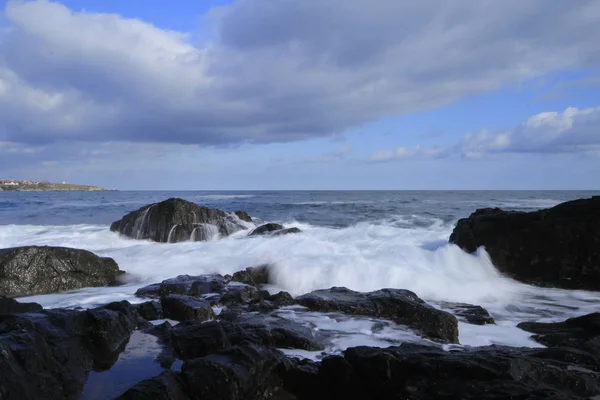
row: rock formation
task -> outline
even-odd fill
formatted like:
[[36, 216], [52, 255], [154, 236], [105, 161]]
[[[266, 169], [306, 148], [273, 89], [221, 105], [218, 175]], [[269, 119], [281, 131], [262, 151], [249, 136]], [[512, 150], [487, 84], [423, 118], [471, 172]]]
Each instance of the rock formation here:
[[494, 265], [507, 276], [526, 283], [545, 286], [571, 289], [600, 290], [600, 195], [591, 198], [575, 200], [560, 204], [552, 208], [531, 212], [504, 211], [500, 209], [479, 209], [467, 218], [459, 220], [450, 238], [450, 242], [455, 243], [467, 252], [474, 252], [482, 245], [489, 254]]

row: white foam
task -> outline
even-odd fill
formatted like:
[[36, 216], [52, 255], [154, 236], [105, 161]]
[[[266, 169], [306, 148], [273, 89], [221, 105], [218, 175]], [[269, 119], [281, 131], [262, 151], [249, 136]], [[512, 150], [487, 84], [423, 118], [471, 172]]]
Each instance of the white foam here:
[[505, 278], [495, 269], [484, 251], [471, 255], [446, 242], [452, 227], [434, 219], [424, 227], [414, 228], [399, 227], [392, 219], [374, 224], [364, 223], [341, 229], [319, 227], [288, 221], [285, 226], [298, 226], [304, 233], [272, 237], [246, 237], [248, 230], [237, 232], [226, 238], [205, 242], [188, 242], [169, 244], [127, 239], [109, 231], [108, 227], [91, 225], [61, 226], [42, 226], [8, 225], [0, 226], [0, 248], [29, 245], [52, 245], [87, 249], [99, 255], [113, 257], [126, 272], [126, 285], [118, 287], [85, 289], [73, 292], [31, 297], [25, 300], [38, 302], [47, 307], [81, 306], [86, 307], [114, 300], [141, 301], [132, 295], [139, 287], [182, 274], [222, 273], [229, 274], [253, 265], [268, 263], [274, 265], [273, 276], [275, 281], [272, 290], [286, 290], [296, 296], [316, 289], [343, 286], [360, 291], [370, 291], [387, 287], [409, 289], [422, 298], [434, 304], [439, 301], [463, 302], [480, 305], [489, 310], [499, 323], [496, 327], [476, 327], [461, 325], [461, 342], [474, 345], [488, 343], [521, 344], [531, 342], [514, 326], [525, 319], [556, 320], [592, 312], [600, 299], [600, 293], [535, 288]]

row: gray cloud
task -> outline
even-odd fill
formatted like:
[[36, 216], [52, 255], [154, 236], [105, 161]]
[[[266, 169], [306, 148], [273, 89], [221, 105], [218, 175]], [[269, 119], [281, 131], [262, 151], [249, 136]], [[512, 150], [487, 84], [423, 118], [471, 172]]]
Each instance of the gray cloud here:
[[538, 0], [418, 1], [379, 0], [376, 4], [367, 0], [308, 0], [289, 2], [262, 0], [239, 0], [231, 5], [214, 9], [204, 18], [213, 38], [195, 46], [187, 34], [162, 30], [144, 22], [106, 14], [74, 13], [58, 3], [9, 1], [4, 14], [9, 27], [0, 27], [0, 141], [30, 144], [49, 144], [60, 140], [85, 142], [124, 141], [166, 142], [221, 146], [247, 142], [283, 142], [336, 134], [354, 126], [386, 116], [428, 110], [467, 96], [572, 66], [596, 69], [600, 64], [600, 3], [593, 0], [566, 2]]

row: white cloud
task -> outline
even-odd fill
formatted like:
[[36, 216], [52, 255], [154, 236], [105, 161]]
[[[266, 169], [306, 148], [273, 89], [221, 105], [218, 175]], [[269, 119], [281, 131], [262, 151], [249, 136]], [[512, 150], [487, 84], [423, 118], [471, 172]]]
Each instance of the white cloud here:
[[159, 29], [149, 23], [112, 14], [76, 12], [50, 1], [25, 2], [10, 0], [4, 13], [10, 28], [0, 31], [0, 140], [27, 143], [48, 143], [56, 141], [140, 141], [216, 145], [249, 142], [289, 141], [334, 134], [378, 118], [431, 109], [475, 93], [485, 92], [549, 72], [572, 67], [597, 69], [600, 64], [600, 2], [592, 0], [565, 2], [540, 0], [420, 1], [380, 0], [375, 3], [368, 0], [307, 0], [288, 2], [265, 0], [240, 0], [212, 11], [203, 19], [212, 39], [193, 46], [190, 34]]
[[467, 134], [460, 145], [460, 149], [463, 155], [469, 158], [477, 158], [490, 153], [589, 153], [594, 154], [600, 151], [600, 107], [581, 109], [574, 107], [570, 107], [561, 112], [543, 112], [531, 117], [521, 125], [510, 132], [490, 133], [484, 130], [476, 134]]

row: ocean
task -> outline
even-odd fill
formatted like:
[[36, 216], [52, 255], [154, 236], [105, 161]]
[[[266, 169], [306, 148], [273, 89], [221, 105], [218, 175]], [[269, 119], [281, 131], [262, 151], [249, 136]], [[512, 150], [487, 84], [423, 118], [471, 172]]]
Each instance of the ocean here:
[[[273, 264], [275, 281], [270, 291], [284, 290], [296, 295], [334, 286], [344, 286], [357, 291], [369, 291], [385, 288], [409, 289], [434, 306], [445, 308], [444, 302], [460, 302], [479, 305], [487, 309], [496, 320], [496, 325], [479, 326], [459, 322], [460, 343], [467, 346], [498, 345], [541, 347], [529, 338], [530, 334], [515, 327], [521, 321], [556, 321], [597, 311], [600, 293], [532, 287], [504, 277], [494, 267], [484, 250], [472, 255], [447, 242], [457, 219], [467, 216], [478, 208], [489, 207], [527, 211], [550, 207], [565, 201], [600, 194], [596, 192], [552, 191], [311, 191], [202, 192], [117, 191], [109, 192], [0, 192], [0, 248], [30, 245], [48, 245], [80, 248], [114, 258], [127, 273], [125, 285], [108, 288], [90, 288], [62, 293], [28, 297], [21, 300], [38, 302], [47, 308], [62, 307], [90, 307], [114, 301], [127, 300], [133, 303], [144, 301], [132, 295], [140, 287], [182, 274], [232, 273], [250, 266], [268, 263]], [[189, 242], [173, 244], [156, 243], [125, 238], [109, 230], [109, 224], [141, 206], [171, 197], [178, 197], [209, 207], [230, 211], [242, 210], [265, 221], [282, 223], [287, 227], [298, 226], [304, 233], [277, 237], [246, 237], [247, 232], [239, 232], [229, 237], [206, 242]], [[326, 353], [333, 353], [355, 345], [388, 346], [406, 341], [426, 342], [410, 330], [387, 321], [333, 314], [307, 313], [295, 306], [279, 310], [278, 315], [295, 320], [330, 335]], [[289, 353], [317, 359], [322, 354], [285, 350]]]

